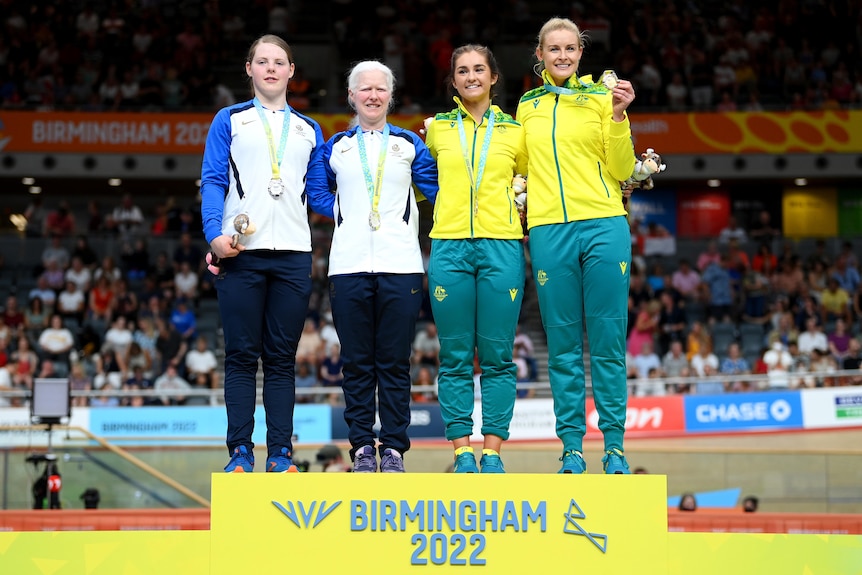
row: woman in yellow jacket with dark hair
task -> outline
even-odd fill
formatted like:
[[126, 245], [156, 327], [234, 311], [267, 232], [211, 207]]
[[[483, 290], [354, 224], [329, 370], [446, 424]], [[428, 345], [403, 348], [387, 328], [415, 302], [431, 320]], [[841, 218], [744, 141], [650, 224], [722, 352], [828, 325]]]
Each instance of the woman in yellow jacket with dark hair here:
[[545, 84], [522, 95], [516, 115], [524, 127], [529, 155], [528, 218], [530, 251], [542, 318], [548, 341], [550, 379], [556, 418], [556, 432], [564, 444], [560, 473], [586, 473], [582, 450], [586, 428], [585, 407], [586, 390], [583, 354], [583, 335], [585, 326], [591, 353], [592, 387], [605, 444], [604, 471], [609, 474], [626, 474], [630, 471], [622, 450], [627, 400], [625, 353], [631, 246], [630, 233], [620, 185], [632, 175], [635, 161], [629, 120], [625, 112], [635, 95], [630, 82], [608, 75], [608, 82], [593, 82], [591, 77], [578, 78], [577, 71], [583, 51], [583, 37], [577, 26], [568, 19], [553, 18], [541, 28], [536, 54]]
[[432, 309], [440, 341], [439, 400], [446, 428], [446, 438], [455, 444], [455, 473], [479, 472], [470, 442], [474, 396], [473, 360], [476, 353], [482, 370], [481, 385], [483, 453], [480, 463], [482, 473], [504, 473], [504, 468], [499, 454], [503, 441], [507, 440], [516, 397], [516, 367], [513, 361], [513, 343], [523, 295], [525, 263], [522, 226], [516, 204], [512, 177], [527, 170], [523, 128], [491, 102], [491, 92], [500, 75], [492, 52], [484, 46], [466, 45], [453, 51], [450, 82], [458, 94], [454, 111], [438, 114], [427, 126], [426, 144], [438, 163], [439, 189], [435, 206], [429, 276]]

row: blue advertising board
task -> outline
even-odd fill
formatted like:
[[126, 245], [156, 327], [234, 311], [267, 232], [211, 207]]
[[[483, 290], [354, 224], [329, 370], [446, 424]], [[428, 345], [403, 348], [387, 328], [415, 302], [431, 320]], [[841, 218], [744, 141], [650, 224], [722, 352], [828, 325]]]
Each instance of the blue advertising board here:
[[[408, 430], [409, 437], [413, 439], [422, 438], [442, 439], [445, 435], [443, 422], [438, 403], [428, 403], [426, 404], [416, 404], [411, 407], [411, 421]], [[342, 441], [348, 439], [348, 429], [344, 419], [344, 407], [334, 407], [332, 411], [332, 418], [331, 437], [333, 441]], [[380, 428], [380, 421], [377, 417], [373, 431], [378, 432]]]
[[759, 393], [684, 396], [685, 428], [688, 433], [709, 432], [727, 432], [788, 429], [798, 429], [803, 427], [803, 421], [801, 397], [798, 392], [765, 392]]
[[643, 227], [650, 223], [655, 223], [663, 227], [672, 235], [677, 235], [677, 207], [676, 203], [677, 193], [672, 189], [656, 189], [648, 191], [635, 191], [629, 200], [629, 212], [632, 217], [641, 220]]
[[[125, 445], [147, 445], [160, 444], [169, 438], [174, 445], [203, 445], [217, 443], [224, 443], [227, 426], [225, 407], [196, 406], [192, 407], [172, 406], [168, 407], [143, 407], [93, 408], [89, 410], [90, 416], [89, 430], [94, 434]], [[296, 406], [294, 416], [294, 434], [297, 442], [312, 443], [325, 443], [331, 441], [331, 407], [327, 405], [301, 404]], [[265, 410], [259, 404], [255, 411], [255, 428], [252, 440], [259, 445], [266, 445]]]

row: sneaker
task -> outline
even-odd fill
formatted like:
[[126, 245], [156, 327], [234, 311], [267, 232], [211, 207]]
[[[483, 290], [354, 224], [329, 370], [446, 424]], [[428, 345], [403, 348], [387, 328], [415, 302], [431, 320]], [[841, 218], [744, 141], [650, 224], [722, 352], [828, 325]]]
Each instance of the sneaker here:
[[481, 469], [481, 473], [492, 473], [497, 474], [506, 473], [500, 456], [492, 454], [483, 454], [480, 460]]
[[468, 451], [456, 456], [453, 468], [453, 473], [479, 473], [474, 454], [472, 451]]
[[373, 473], [377, 471], [377, 461], [372, 446], [364, 446], [356, 451], [354, 457], [354, 463], [353, 472], [358, 473]]
[[380, 471], [386, 473], [404, 473], [405, 471], [402, 455], [397, 451], [393, 449], [385, 449], [380, 462]]
[[292, 461], [290, 452], [287, 448], [282, 447], [278, 455], [268, 457], [266, 471], [277, 473], [296, 472], [300, 471]]
[[631, 474], [629, 466], [621, 450], [614, 448], [607, 451], [605, 456], [602, 459], [604, 472], [607, 474]]
[[564, 452], [563, 456], [559, 459], [564, 463], [558, 473], [563, 474], [586, 474], [586, 464], [580, 451], [570, 450]]
[[254, 461], [254, 457], [248, 450], [247, 446], [244, 445], [240, 445], [235, 448], [230, 461], [224, 469], [225, 472], [232, 473], [249, 473], [253, 472]]

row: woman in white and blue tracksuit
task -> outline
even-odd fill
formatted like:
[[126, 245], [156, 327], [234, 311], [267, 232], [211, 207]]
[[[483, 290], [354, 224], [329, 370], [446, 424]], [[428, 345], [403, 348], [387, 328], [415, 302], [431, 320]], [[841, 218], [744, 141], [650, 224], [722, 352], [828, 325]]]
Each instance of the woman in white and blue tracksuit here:
[[[312, 153], [324, 144], [320, 125], [287, 106], [287, 82], [295, 71], [290, 48], [280, 37], [266, 34], [252, 44], [245, 67], [254, 89], [255, 99], [223, 108], [216, 114], [208, 132], [201, 174], [202, 215], [204, 232], [212, 250], [210, 257], [218, 264], [216, 285], [225, 341], [225, 400], [227, 415], [227, 446], [232, 458], [224, 470], [230, 472], [252, 472], [254, 463], [252, 436], [254, 424], [258, 360], [262, 358], [264, 407], [266, 412], [267, 472], [297, 471], [291, 459], [295, 389], [294, 369], [296, 348], [305, 319], [311, 290], [311, 240], [307, 210], [309, 205], [320, 214], [332, 215], [333, 196], [326, 192], [308, 196], [303, 186]], [[252, 224], [238, 237], [234, 220], [244, 214]]]
[[[310, 196], [335, 190], [335, 227], [329, 261], [330, 295], [334, 323], [341, 343], [344, 368], [345, 419], [348, 427], [355, 472], [376, 472], [378, 450], [381, 472], [403, 472], [403, 455], [410, 447], [407, 429], [410, 419], [410, 355], [416, 320], [421, 306], [424, 267], [418, 239], [417, 192], [433, 203], [437, 192], [437, 165], [418, 135], [387, 123], [394, 81], [391, 70], [379, 62], [367, 61], [358, 63], [349, 74], [348, 100], [356, 112], [357, 126], [331, 137], [310, 165], [307, 187]], [[375, 391], [379, 402], [379, 450], [375, 440]]]

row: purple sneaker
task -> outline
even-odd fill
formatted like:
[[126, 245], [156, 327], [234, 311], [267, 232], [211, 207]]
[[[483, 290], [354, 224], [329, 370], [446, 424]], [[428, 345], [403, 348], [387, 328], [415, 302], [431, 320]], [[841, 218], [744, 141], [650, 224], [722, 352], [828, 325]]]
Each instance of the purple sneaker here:
[[377, 471], [377, 460], [373, 448], [370, 446], [363, 446], [356, 451], [354, 455], [354, 463], [353, 472], [358, 473], [373, 473]]
[[385, 449], [381, 459], [380, 471], [386, 473], [404, 473], [405, 471], [402, 455], [397, 451], [393, 449]]

